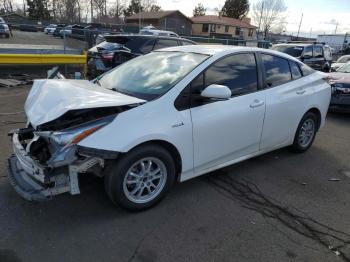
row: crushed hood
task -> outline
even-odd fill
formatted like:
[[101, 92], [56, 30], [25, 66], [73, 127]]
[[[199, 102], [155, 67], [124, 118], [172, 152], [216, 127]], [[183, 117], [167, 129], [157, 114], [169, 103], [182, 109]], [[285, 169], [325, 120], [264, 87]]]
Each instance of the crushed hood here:
[[28, 120], [34, 128], [40, 125], [56, 119], [71, 110], [110, 107], [121, 106], [142, 103], [146, 101], [107, 89], [101, 87], [86, 80], [70, 80], [62, 79], [58, 80], [54, 79], [46, 79], [44, 80], [35, 80], [32, 88], [27, 98], [25, 105], [25, 110]]

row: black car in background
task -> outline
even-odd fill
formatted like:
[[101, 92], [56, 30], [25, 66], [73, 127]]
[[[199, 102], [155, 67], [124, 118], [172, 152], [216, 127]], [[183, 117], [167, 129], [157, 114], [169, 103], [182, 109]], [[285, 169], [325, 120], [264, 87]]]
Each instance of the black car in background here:
[[168, 47], [186, 45], [194, 45], [197, 43], [180, 37], [168, 37], [149, 35], [130, 35], [124, 34], [122, 35], [104, 35], [105, 41], [95, 46], [89, 50], [87, 54], [88, 74], [89, 78], [94, 78], [111, 69], [135, 57], [149, 53], [154, 50]]
[[4, 23], [0, 23], [0, 37], [6, 36], [4, 37], [9, 38], [10, 36], [10, 32], [9, 27], [8, 25]]
[[330, 82], [332, 90], [332, 95], [330, 105], [330, 110], [333, 111], [350, 112], [350, 62], [348, 62], [337, 70], [336, 72], [330, 73]]
[[277, 51], [285, 53], [297, 58], [304, 63], [316, 70], [327, 72], [330, 72], [331, 68], [332, 58], [332, 54], [331, 49], [329, 46], [322, 43], [306, 43], [294, 42], [296, 43], [279, 44], [275, 45], [270, 49]]

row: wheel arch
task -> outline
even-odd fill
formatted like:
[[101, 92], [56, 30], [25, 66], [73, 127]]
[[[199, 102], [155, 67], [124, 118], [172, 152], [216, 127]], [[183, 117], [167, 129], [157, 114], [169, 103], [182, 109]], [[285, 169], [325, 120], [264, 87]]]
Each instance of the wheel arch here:
[[155, 139], [153, 140], [145, 141], [132, 147], [129, 151], [142, 146], [151, 144], [160, 146], [164, 148], [170, 153], [174, 160], [176, 169], [176, 176], [177, 182], [179, 178], [181, 173], [182, 173], [182, 159], [179, 151], [176, 147], [176, 146], [169, 142], [170, 141], [162, 140]]
[[313, 107], [309, 109], [303, 116], [303, 118], [305, 114], [309, 112], [311, 112], [316, 115], [317, 119], [317, 131], [318, 131], [321, 125], [321, 121], [322, 117], [321, 112], [317, 107]]

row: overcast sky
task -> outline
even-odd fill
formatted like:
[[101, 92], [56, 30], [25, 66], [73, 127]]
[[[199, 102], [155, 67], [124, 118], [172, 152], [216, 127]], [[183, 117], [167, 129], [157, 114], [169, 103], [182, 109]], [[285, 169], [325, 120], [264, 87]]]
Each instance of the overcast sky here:
[[[337, 33], [341, 33], [350, 32], [350, 0], [285, 0], [285, 3], [288, 8], [287, 13], [287, 33], [291, 33], [296, 34], [302, 13], [304, 13], [304, 16], [300, 35], [305, 36], [309, 36], [312, 29], [312, 36], [325, 33], [327, 34], [334, 33], [337, 22], [339, 23]], [[209, 10], [212, 10], [216, 7], [221, 8], [226, 0], [158, 0], [158, 2], [164, 10], [174, 10], [178, 9], [188, 16], [192, 16], [192, 12], [195, 6], [200, 2]], [[258, 0], [250, 0], [251, 5]]]

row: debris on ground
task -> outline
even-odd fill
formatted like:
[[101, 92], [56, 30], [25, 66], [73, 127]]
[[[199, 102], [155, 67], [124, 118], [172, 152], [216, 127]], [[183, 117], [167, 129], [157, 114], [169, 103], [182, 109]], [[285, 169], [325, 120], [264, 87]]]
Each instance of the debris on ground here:
[[337, 178], [336, 178], [329, 178], [328, 181], [335, 182], [337, 182], [341, 180]]
[[32, 83], [33, 82], [32, 77], [26, 74], [13, 74], [11, 75], [1, 76], [0, 81], [0, 87], [11, 87], [24, 86]]

